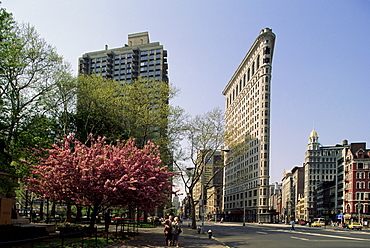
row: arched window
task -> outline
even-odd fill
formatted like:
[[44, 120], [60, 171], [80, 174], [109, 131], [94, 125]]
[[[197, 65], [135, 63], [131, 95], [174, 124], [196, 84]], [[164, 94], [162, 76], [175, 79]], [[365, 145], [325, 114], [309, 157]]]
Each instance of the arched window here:
[[264, 52], [263, 50], [263, 54], [270, 54], [270, 47], [265, 47]]
[[346, 213], [351, 213], [351, 209], [350, 204], [347, 204], [346, 209]]

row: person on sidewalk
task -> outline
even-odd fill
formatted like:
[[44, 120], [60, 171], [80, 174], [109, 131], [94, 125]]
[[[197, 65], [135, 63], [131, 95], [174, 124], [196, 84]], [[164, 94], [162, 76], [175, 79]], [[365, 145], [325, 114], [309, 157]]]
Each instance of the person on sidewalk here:
[[105, 232], [108, 232], [109, 230], [109, 226], [111, 223], [111, 210], [109, 209], [105, 214]]
[[164, 228], [165, 240], [165, 244], [166, 246], [170, 246], [171, 245], [172, 237], [172, 222], [173, 216], [170, 215], [164, 222]]
[[291, 231], [296, 229], [293, 227], [295, 226], [295, 222], [293, 219], [290, 223], [291, 227], [290, 231], [291, 229]]
[[172, 223], [172, 245], [178, 247], [179, 243], [179, 236], [182, 231], [179, 218], [177, 217], [175, 217], [173, 222]]

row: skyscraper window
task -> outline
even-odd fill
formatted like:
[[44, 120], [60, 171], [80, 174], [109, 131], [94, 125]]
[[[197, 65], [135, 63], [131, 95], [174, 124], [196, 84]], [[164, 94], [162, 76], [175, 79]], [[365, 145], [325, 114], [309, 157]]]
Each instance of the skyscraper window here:
[[[119, 69], [122, 69], [121, 74], [132, 73], [131, 79], [135, 80], [139, 75], [140, 69], [138, 68], [145, 66], [152, 66], [149, 68], [143, 69], [142, 72], [157, 70], [160, 72], [154, 74], [158, 76], [156, 79], [163, 81], [168, 81], [167, 70], [167, 51], [164, 50], [162, 45], [159, 42], [149, 43], [149, 36], [147, 32], [140, 33], [129, 35], [128, 40], [128, 45], [119, 48], [115, 48], [107, 50], [106, 49], [85, 54], [80, 58], [79, 73], [84, 73], [88, 74], [101, 72], [101, 70], [94, 70], [100, 68], [106, 68], [106, 72], [105, 77], [113, 77], [117, 80], [124, 81], [121, 77], [117, 79]], [[140, 76], [150, 77], [147, 73]], [[113, 69], [115, 71], [109, 73], [109, 68]], [[112, 60], [108, 59], [112, 57]], [[157, 67], [153, 67], [155, 64]], [[125, 71], [126, 68], [129, 71]], [[150, 76], [153, 76], [153, 72]]]

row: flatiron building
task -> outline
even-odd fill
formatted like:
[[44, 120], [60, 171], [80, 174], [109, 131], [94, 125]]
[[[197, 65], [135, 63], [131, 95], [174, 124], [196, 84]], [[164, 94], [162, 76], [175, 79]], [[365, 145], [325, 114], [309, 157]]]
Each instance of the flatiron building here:
[[[269, 222], [271, 218], [269, 211], [269, 185], [270, 131], [270, 111], [272, 63], [275, 41], [275, 35], [270, 28], [264, 28], [260, 33], [229, 81], [223, 91], [225, 98], [225, 127], [226, 131], [230, 136], [225, 145], [231, 150], [226, 154], [224, 174], [224, 213], [227, 220], [234, 221], [259, 222]], [[246, 143], [242, 152], [233, 152], [233, 145], [240, 142]]]

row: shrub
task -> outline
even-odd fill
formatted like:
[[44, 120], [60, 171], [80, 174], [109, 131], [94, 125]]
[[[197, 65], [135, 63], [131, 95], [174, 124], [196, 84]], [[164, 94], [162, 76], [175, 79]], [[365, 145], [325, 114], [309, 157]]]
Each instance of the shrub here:
[[1, 232], [0, 238], [0, 242], [12, 241], [30, 239], [45, 236], [49, 235], [48, 234], [46, 228], [47, 227], [27, 226], [20, 226], [4, 225], [0, 225], [0, 234]]

